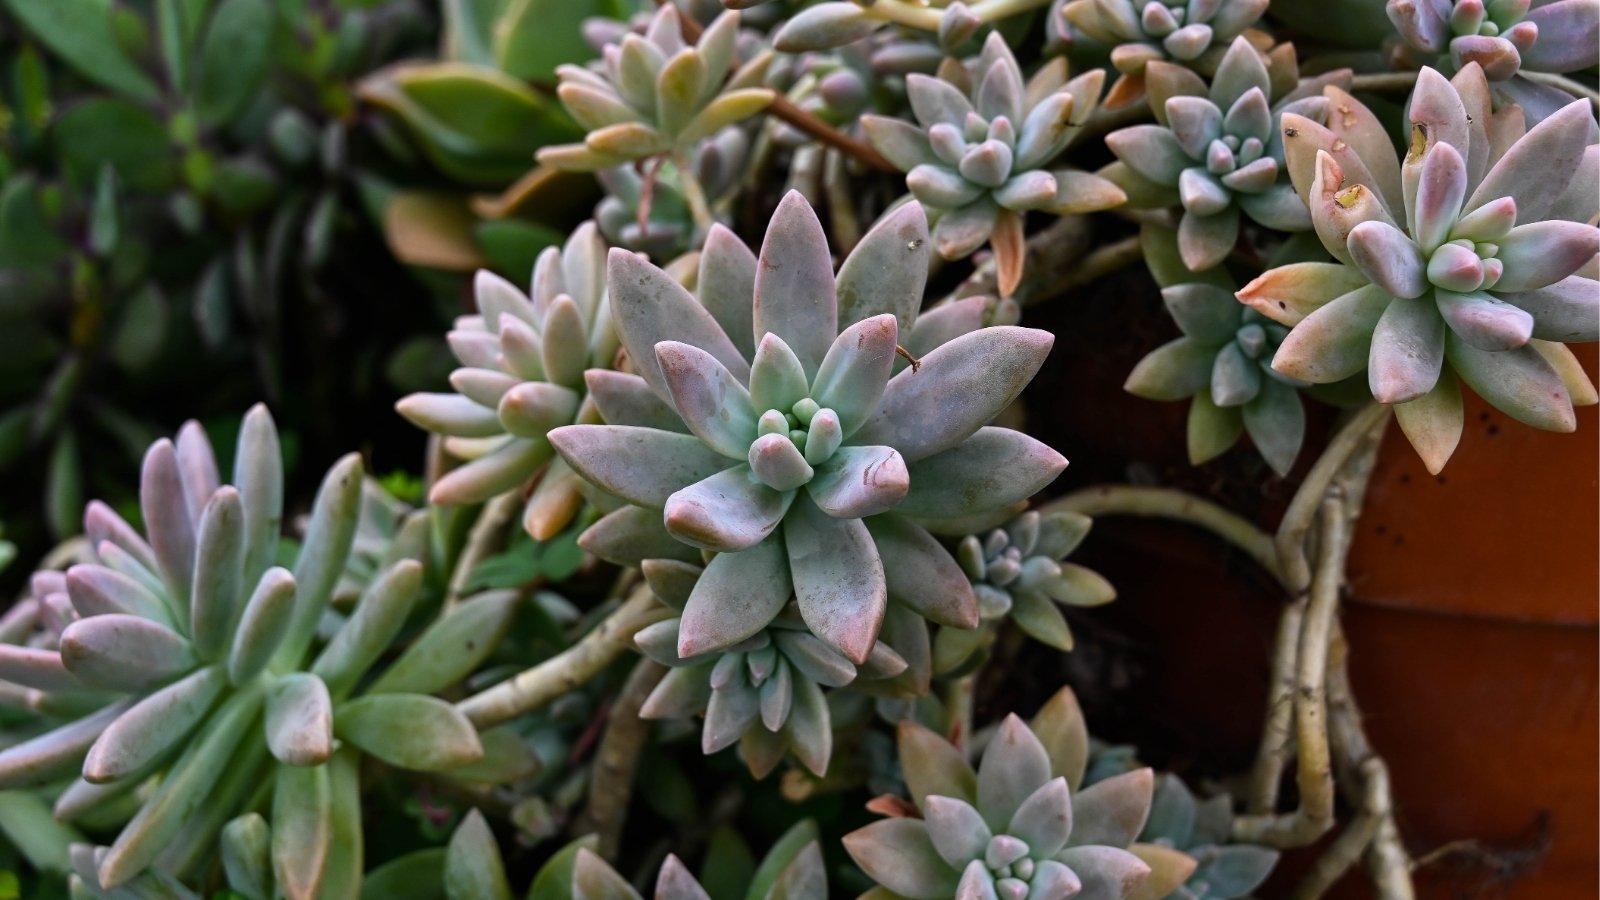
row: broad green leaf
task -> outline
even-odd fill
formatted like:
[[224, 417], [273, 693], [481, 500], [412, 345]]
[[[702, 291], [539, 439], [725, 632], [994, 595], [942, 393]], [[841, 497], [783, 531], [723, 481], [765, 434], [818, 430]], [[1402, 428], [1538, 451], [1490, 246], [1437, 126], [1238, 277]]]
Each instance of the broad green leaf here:
[[69, 172], [82, 185], [92, 184], [104, 165], [109, 165], [130, 189], [148, 192], [163, 192], [171, 187], [177, 175], [177, 159], [162, 122], [145, 109], [127, 101], [110, 97], [95, 97], [74, 106], [61, 115], [54, 125], [54, 138]]
[[196, 110], [203, 121], [214, 125], [227, 123], [244, 110], [260, 89], [271, 57], [275, 16], [271, 0], [224, 0], [208, 23], [201, 47], [195, 75], [194, 96]]
[[3, 0], [4, 4], [26, 28], [64, 62], [89, 80], [132, 99], [147, 103], [157, 103], [161, 93], [155, 81], [137, 67], [122, 50], [113, 20], [113, 7], [108, 0]]
[[498, 68], [515, 77], [533, 81], [552, 81], [557, 65], [583, 63], [594, 55], [580, 33], [584, 19], [597, 16], [626, 20], [632, 11], [632, 4], [617, 0], [510, 0], [493, 28], [493, 62]]

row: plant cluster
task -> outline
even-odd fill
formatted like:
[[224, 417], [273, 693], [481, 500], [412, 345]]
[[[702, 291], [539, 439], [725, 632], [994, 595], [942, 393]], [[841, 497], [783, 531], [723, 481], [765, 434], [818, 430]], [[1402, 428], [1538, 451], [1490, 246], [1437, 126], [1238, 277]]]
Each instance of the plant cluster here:
[[[1312, 844], [1332, 827], [1335, 788], [1362, 799], [1357, 817], [1299, 888], [1312, 897], [1366, 852], [1386, 900], [1412, 890], [1384, 770], [1342, 689], [1337, 612], [1343, 561], [1375, 444], [1389, 415], [1435, 474], [1465, 440], [1463, 386], [1527, 426], [1567, 432], [1600, 397], [1569, 344], [1600, 341], [1600, 137], [1593, 80], [1600, 0], [1390, 0], [1346, 22], [1362, 54], [1303, 27], [1313, 3], [1254, 0], [878, 0], [874, 2], [414, 0], [1, 0], [0, 286], [25, 331], [6, 357], [0, 467], [29, 447], [48, 457], [50, 523], [63, 538], [0, 621], [0, 855], [40, 897], [448, 898], [616, 898], [810, 900], [857, 891], [870, 900], [1223, 900], [1261, 890], [1283, 850]], [[1269, 731], [1248, 805], [1132, 763], [1133, 748], [1095, 750], [1075, 694], [1048, 667], [1013, 681], [1022, 660], [1082, 653], [1116, 587], [1073, 556], [1100, 515], [1159, 515], [1208, 527], [1258, 561], [1288, 596]], [[1167, 315], [1124, 387], [1148, 400], [1188, 401], [1187, 452], [1194, 465], [1230, 457], [1260, 479], [1300, 477], [1276, 537], [1208, 501], [1161, 487], [1112, 486], [1046, 499], [1068, 464], [1042, 419], [1077, 416], [1069, 383], [1031, 390], [1057, 343], [1039, 306], [1106, 299], [1078, 289], [1141, 262]], [[373, 390], [373, 367], [387, 369], [424, 474], [375, 480], [359, 453], [338, 458], [304, 505], [287, 459], [321, 467], [323, 447], [257, 406], [231, 420], [206, 404], [168, 441], [160, 410], [122, 409], [115, 372], [136, 380], [176, 353], [185, 379], [245, 371], [287, 424], [299, 408]], [[352, 299], [382, 291], [372, 256], [421, 298], [432, 333], [394, 352], [398, 318]], [[143, 454], [136, 491], [97, 480], [111, 438]], [[331, 351], [333, 333], [393, 325], [356, 356]], [[1298, 759], [1299, 808], [1279, 811], [1277, 784], [1290, 753]], [[876, 820], [827, 809], [843, 796], [866, 801]], [[212, 438], [235, 460], [226, 480]]]

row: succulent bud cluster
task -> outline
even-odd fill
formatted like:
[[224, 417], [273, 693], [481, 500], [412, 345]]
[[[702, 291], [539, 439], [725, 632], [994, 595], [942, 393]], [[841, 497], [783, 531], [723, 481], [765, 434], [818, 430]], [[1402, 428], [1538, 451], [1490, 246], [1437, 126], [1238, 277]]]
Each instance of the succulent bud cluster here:
[[[1089, 607], [1102, 605], [1115, 599], [1115, 589], [1101, 576], [1086, 567], [1064, 561], [1086, 536], [1093, 522], [1086, 516], [1069, 512], [1040, 513], [1031, 510], [986, 533], [966, 535], [958, 544], [956, 558], [972, 583], [982, 623], [988, 627], [1008, 619], [1033, 638], [1065, 652], [1073, 648], [1072, 633], [1058, 605]], [[967, 661], [985, 638], [985, 629], [967, 630], [943, 628], [934, 641], [934, 671], [941, 674], [950, 673]]]
[[1531, 4], [1529, 0], [1388, 0], [1385, 11], [1406, 43], [1417, 51], [1436, 55], [1443, 71], [1454, 72], [1475, 61], [1482, 68], [1487, 79], [1497, 82], [1508, 80], [1524, 67], [1532, 71], [1569, 72], [1593, 67], [1600, 58], [1600, 2], [1593, 0], [1568, 0], [1564, 2]]
[[439, 478], [430, 491], [431, 502], [452, 505], [478, 503], [521, 487], [543, 467], [546, 471], [525, 505], [524, 526], [536, 539], [547, 539], [564, 529], [582, 505], [575, 475], [554, 457], [546, 435], [552, 429], [578, 420], [586, 414], [584, 371], [592, 365], [610, 366], [619, 346], [609, 320], [604, 271], [606, 248], [593, 223], [586, 223], [573, 232], [563, 249], [547, 248], [538, 258], [527, 295], [491, 271], [479, 271], [474, 286], [478, 314], [458, 318], [447, 340], [460, 366], [450, 376], [456, 393], [416, 393], [402, 399], [395, 408], [415, 424], [445, 436], [445, 450], [466, 463]]
[[756, 114], [770, 103], [775, 93], [759, 85], [771, 56], [760, 56], [740, 66], [737, 54], [739, 14], [730, 10], [717, 18], [692, 46], [685, 42], [680, 12], [669, 3], [657, 10], [643, 35], [629, 33], [603, 49], [601, 62], [591, 68], [566, 64], [558, 69], [560, 99], [572, 116], [588, 131], [582, 143], [546, 147], [538, 153], [540, 161], [561, 169], [593, 171], [665, 154], [681, 155], [726, 127]]
[[997, 32], [990, 35], [972, 66], [942, 65], [939, 76], [907, 75], [907, 93], [916, 122], [871, 115], [861, 118], [867, 134], [877, 150], [907, 174], [906, 185], [936, 223], [933, 236], [939, 254], [946, 259], [963, 258], [990, 242], [997, 257], [1002, 296], [1009, 296], [1022, 275], [1023, 215], [1033, 209], [1060, 214], [1088, 212], [1117, 206], [1125, 200], [1122, 190], [1099, 176], [1075, 170], [1047, 168], [1074, 139], [1099, 102], [1104, 74], [1095, 69], [1069, 81], [1065, 60], [1053, 60], [1024, 83], [1022, 71], [1005, 40]]
[[[1090, 749], [1077, 704], [1069, 689], [1062, 689], [1029, 725], [1015, 715], [1007, 716], [991, 739], [975, 772], [961, 752], [925, 727], [908, 720], [899, 725], [899, 756], [912, 807], [920, 816], [900, 815], [880, 820], [845, 836], [844, 847], [865, 873], [894, 896], [932, 900], [939, 898], [993, 897], [1020, 900], [1073, 897], [1085, 900], [1119, 900], [1138, 890], [1141, 896], [1162, 897], [1183, 883], [1194, 870], [1195, 860], [1163, 846], [1135, 843], [1151, 811], [1153, 775], [1149, 768], [1126, 773], [1078, 790]], [[881, 804], [885, 809], [903, 809], [902, 802]]]
[[[375, 681], [366, 676], [400, 632], [422, 589], [422, 564], [397, 556], [410, 542], [372, 549], [378, 571], [320, 649], [314, 645], [341, 577], [346, 576], [362, 503], [362, 466], [352, 454], [326, 475], [292, 569], [277, 566], [284, 486], [276, 428], [264, 407], [245, 417], [231, 484], [223, 484], [205, 431], [190, 422], [174, 441], [159, 440], [146, 455], [140, 495], [144, 534], [98, 501], [87, 510], [88, 562], [33, 577], [36, 606], [63, 621], [55, 648], [0, 644], [0, 677], [39, 693], [38, 708], [77, 712], [72, 721], [0, 752], [0, 784], [30, 785], [80, 773], [56, 801], [55, 815], [68, 821], [153, 784], [110, 848], [81, 847], [72, 861], [86, 889], [113, 891], [155, 870], [147, 880], [185, 874], [204, 858], [223, 823], [264, 783], [273, 785], [273, 818], [280, 827], [270, 849], [277, 880], [286, 897], [316, 897], [325, 877], [359, 879], [360, 854], [332, 848], [329, 828], [335, 816], [353, 823], [359, 836], [359, 793], [337, 791], [336, 740], [348, 755], [364, 752], [404, 769], [443, 770], [469, 763], [483, 753], [476, 731], [450, 704], [424, 695], [451, 684], [480, 663], [509, 623], [514, 595], [485, 595], [440, 620]], [[473, 652], [460, 653], [456, 644], [466, 632], [480, 636]]]
[[[403, 856], [369, 874], [362, 896], [377, 897], [426, 895], [452, 900], [511, 900], [514, 896], [495, 837], [483, 815], [474, 809], [461, 820], [443, 853], [427, 850]], [[780, 837], [756, 867], [744, 896], [754, 900], [827, 900], [827, 876], [816, 823], [803, 819]], [[642, 900], [633, 885], [595, 852], [597, 840], [590, 836], [571, 842], [551, 856], [536, 873], [526, 896], [539, 900]], [[660, 866], [652, 896], [658, 900], [709, 900], [710, 895], [676, 855], [668, 854]], [[229, 865], [230, 883], [238, 891], [233, 866]]]
[[1273, 81], [1259, 52], [1243, 37], [1236, 39], [1223, 57], [1209, 86], [1190, 71], [1156, 60], [1147, 69], [1151, 105], [1158, 124], [1134, 125], [1109, 134], [1105, 142], [1123, 165], [1105, 173], [1125, 188], [1135, 206], [1181, 205], [1178, 244], [1185, 264], [1194, 272], [1219, 266], [1237, 244], [1241, 214], [1266, 227], [1282, 231], [1303, 231], [1311, 228], [1310, 214], [1282, 173], [1284, 148], [1277, 127], [1283, 113], [1292, 113], [1321, 122], [1329, 102], [1319, 91], [1328, 79], [1319, 79], [1292, 91], [1272, 105]]
[[1519, 107], [1493, 111], [1488, 83], [1480, 66], [1470, 63], [1451, 80], [1424, 68], [1408, 109], [1411, 143], [1399, 161], [1375, 116], [1350, 96], [1339, 97], [1327, 127], [1289, 113], [1283, 119], [1287, 163], [1295, 187], [1308, 204], [1316, 234], [1337, 263], [1299, 263], [1270, 270], [1239, 292], [1239, 299], [1290, 329], [1273, 358], [1274, 371], [1302, 381], [1327, 384], [1366, 370], [1373, 398], [1396, 407], [1399, 423], [1432, 472], [1441, 469], [1459, 440], [1463, 423], [1457, 375], [1493, 405], [1517, 420], [1548, 430], [1571, 431], [1576, 425], [1572, 406], [1600, 400], [1566, 343], [1600, 338], [1600, 287], [1592, 276], [1600, 233], [1593, 223], [1600, 203], [1600, 152], [1594, 120], [1585, 102], [1574, 102], [1527, 131]]
[[1109, 108], [1118, 109], [1134, 104], [1145, 95], [1147, 65], [1154, 61], [1169, 60], [1207, 75], [1216, 69], [1228, 47], [1258, 21], [1268, 6], [1267, 0], [1082, 0], [1069, 0], [1059, 12], [1075, 29], [1096, 40], [1112, 46], [1111, 63], [1120, 74], [1105, 102]]
[[1279, 475], [1286, 475], [1298, 455], [1305, 433], [1305, 414], [1297, 390], [1301, 383], [1272, 369], [1272, 361], [1289, 328], [1238, 302], [1229, 290], [1206, 283], [1186, 283], [1165, 288], [1162, 293], [1166, 308], [1184, 335], [1152, 351], [1131, 372], [1124, 387], [1136, 395], [1155, 400], [1192, 399], [1188, 421], [1188, 449], [1191, 462], [1197, 465], [1209, 461], [1232, 447], [1241, 435], [1247, 432], [1256, 448]]
[[[874, 644], [865, 661], [858, 665], [810, 633], [791, 606], [763, 630], [731, 647], [680, 657], [684, 608], [703, 570], [674, 560], [649, 560], [642, 567], [655, 595], [680, 614], [643, 628], [634, 641], [646, 656], [672, 668], [641, 707], [643, 718], [683, 718], [705, 714], [701, 750], [709, 755], [739, 742], [741, 755], [756, 778], [766, 776], [791, 749], [799, 760], [819, 777], [827, 771], [833, 736], [831, 717], [823, 689], [844, 687], [860, 680], [883, 681], [907, 674], [908, 660], [890, 646], [889, 634], [906, 627], [925, 646], [926, 626], [914, 615], [899, 608], [888, 613], [900, 621], [886, 624], [886, 635]], [[926, 688], [927, 673], [908, 676]]]
[[[977, 624], [976, 599], [958, 565], [927, 529], [963, 528], [962, 521], [1004, 518], [1065, 466], [1061, 456], [1031, 437], [985, 424], [1015, 398], [1048, 353], [1049, 336], [1027, 328], [979, 326], [983, 297], [948, 305], [916, 322], [929, 251], [925, 218], [915, 203], [898, 208], [866, 234], [835, 276], [822, 227], [804, 198], [791, 192], [773, 215], [759, 259], [725, 229], [713, 228], [701, 257], [697, 298], [658, 268], [630, 254], [613, 251], [608, 276], [618, 337], [638, 375], [591, 370], [589, 388], [606, 425], [579, 424], [554, 430], [549, 438], [568, 463], [594, 486], [630, 504], [595, 523], [580, 541], [602, 557], [701, 559], [714, 552], [683, 606], [677, 651], [684, 658], [732, 647], [764, 630], [793, 599], [807, 628], [856, 665], [867, 662], [892, 599], [939, 623], [969, 628]], [[916, 364], [895, 370], [902, 338], [918, 353], [919, 334], [937, 341]]]

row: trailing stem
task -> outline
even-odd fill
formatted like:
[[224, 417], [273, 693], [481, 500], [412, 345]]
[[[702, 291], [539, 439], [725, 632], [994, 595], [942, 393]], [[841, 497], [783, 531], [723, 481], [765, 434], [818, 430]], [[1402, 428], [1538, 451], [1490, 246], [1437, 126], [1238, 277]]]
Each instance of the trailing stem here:
[[698, 233], [702, 237], [709, 232], [715, 221], [705, 191], [698, 178], [694, 173], [692, 164], [686, 152], [673, 153], [673, 162], [678, 171], [680, 187], [688, 205]]
[[1356, 453], [1364, 447], [1374, 448], [1381, 437], [1380, 425], [1388, 422], [1390, 407], [1373, 402], [1354, 414], [1338, 432], [1308, 473], [1286, 511], [1275, 539], [1279, 565], [1287, 589], [1297, 598], [1311, 587], [1312, 575], [1308, 558], [1307, 538], [1317, 511], [1335, 479]]
[[495, 497], [483, 506], [469, 533], [450, 580], [446, 602], [447, 606], [453, 606], [460, 602], [474, 572], [483, 561], [504, 545], [506, 526], [515, 519], [515, 514], [522, 501], [521, 491], [515, 491]]
[[608, 859], [615, 859], [633, 790], [639, 761], [650, 735], [650, 723], [639, 715], [642, 705], [669, 670], [649, 658], [640, 658], [610, 708], [604, 733], [600, 740], [590, 772], [587, 804], [574, 823], [573, 831], [577, 834], [596, 834], [598, 838], [598, 853]]
[[1091, 516], [1118, 515], [1163, 518], [1187, 523], [1206, 530], [1248, 555], [1274, 577], [1279, 577], [1278, 556], [1271, 538], [1248, 520], [1206, 499], [1172, 488], [1119, 485], [1104, 485], [1081, 490], [1046, 504], [1040, 512], [1071, 511]]
[[458, 703], [457, 708], [480, 729], [486, 729], [540, 708], [597, 676], [628, 651], [630, 638], [640, 629], [666, 612], [646, 587], [641, 587], [620, 607], [570, 648], [543, 662]]

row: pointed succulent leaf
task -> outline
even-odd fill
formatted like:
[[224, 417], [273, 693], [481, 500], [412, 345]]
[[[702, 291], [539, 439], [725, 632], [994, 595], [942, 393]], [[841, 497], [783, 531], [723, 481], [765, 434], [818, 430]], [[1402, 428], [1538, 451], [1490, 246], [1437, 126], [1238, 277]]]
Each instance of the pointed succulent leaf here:
[[822, 511], [835, 518], [858, 519], [888, 511], [896, 507], [905, 497], [910, 485], [910, 480], [904, 460], [893, 448], [879, 446], [849, 446], [839, 448], [829, 459], [818, 466], [816, 476], [807, 486], [807, 493]]
[[549, 440], [573, 468], [591, 483], [630, 502], [653, 508], [663, 508], [673, 493], [722, 471], [729, 466], [730, 461], [693, 436], [634, 426], [573, 425], [556, 429], [549, 434]]
[[677, 649], [679, 657], [685, 658], [726, 648], [758, 633], [775, 618], [790, 596], [790, 575], [782, 541], [771, 537], [742, 552], [722, 553], [712, 559], [690, 595], [681, 620]]
[[1514, 199], [1517, 216], [1522, 222], [1534, 222], [1546, 218], [1568, 184], [1578, 172], [1592, 139], [1593, 119], [1585, 102], [1571, 102], [1532, 128], [1499, 157], [1465, 203], [1464, 210], [1469, 213], [1503, 197]]
[[413, 642], [400, 657], [375, 681], [365, 689], [367, 694], [394, 693], [434, 693], [459, 682], [478, 667], [508, 631], [520, 603], [517, 591], [488, 591], [469, 598], [449, 609]]
[[1070, 839], [1073, 846], [1100, 845], [1125, 848], [1136, 840], [1146, 821], [1153, 797], [1154, 781], [1153, 771], [1146, 768], [1118, 775], [1080, 790], [1073, 798], [1073, 832]]
[[1303, 381], [1329, 383], [1348, 377], [1366, 367], [1372, 332], [1387, 306], [1393, 301], [1389, 294], [1378, 287], [1369, 285], [1338, 297], [1317, 309], [1300, 322], [1282, 342], [1273, 359], [1273, 368], [1278, 372]]
[[328, 691], [337, 699], [347, 696], [371, 666], [390, 646], [404, 625], [421, 588], [423, 568], [416, 560], [405, 559], [396, 563], [376, 577], [359, 599], [353, 613], [315, 660], [310, 670], [326, 683]]
[[887, 596], [882, 564], [866, 526], [858, 520], [831, 518], [807, 499], [799, 499], [784, 520], [784, 541], [788, 551], [790, 568], [800, 612], [809, 629], [857, 664], [865, 660], [882, 624]]
[[882, 314], [855, 323], [846, 328], [831, 345], [818, 370], [810, 394], [823, 407], [833, 409], [839, 417], [846, 439], [857, 430], [874, 410], [889, 378], [895, 360], [898, 331], [895, 316]]
[[655, 346], [655, 355], [675, 407], [692, 432], [711, 448], [733, 459], [743, 459], [756, 435], [756, 412], [751, 403], [751, 395], [739, 381], [710, 354], [693, 346], [674, 341], [662, 341]]
[[1047, 485], [1065, 468], [1067, 461], [1053, 449], [1026, 435], [1007, 429], [985, 426], [954, 447], [916, 461], [907, 467], [911, 488], [897, 509], [901, 514], [937, 518], [952, 518], [1009, 505], [1028, 498]]
[[452, 705], [436, 698], [407, 694], [388, 694], [362, 697], [341, 705], [336, 714], [335, 731], [338, 736], [377, 758], [401, 768], [423, 771], [442, 771], [476, 761], [484, 753], [476, 731], [463, 714]]
[[1074, 895], [1075, 900], [1113, 900], [1129, 896], [1149, 875], [1150, 867], [1133, 854], [1125, 850], [1103, 846], [1073, 846], [1062, 851], [1055, 859], [1064, 864], [1081, 880], [1081, 890]]
[[1571, 432], [1577, 426], [1570, 395], [1558, 373], [1531, 344], [1512, 350], [1497, 352], [1486, 351], [1473, 347], [1452, 331], [1446, 333], [1446, 356], [1451, 366], [1474, 391], [1502, 412], [1528, 425], [1550, 431]]
[[147, 696], [117, 718], [100, 736], [84, 760], [83, 777], [91, 783], [107, 783], [135, 774], [182, 741], [210, 710], [226, 685], [226, 677], [219, 667], [208, 667]]
[[1001, 724], [1000, 728], [986, 749], [978, 770], [977, 781], [977, 807], [991, 828], [1002, 833], [1026, 798], [1050, 780], [1050, 759], [1042, 743], [1020, 718], [1010, 714]]
[[1242, 408], [1243, 425], [1262, 456], [1279, 476], [1285, 476], [1292, 467], [1304, 440], [1305, 426], [1305, 413], [1297, 391], [1292, 387], [1274, 378], [1264, 378], [1257, 398]]
[[963, 800], [931, 794], [923, 801], [922, 808], [929, 838], [939, 855], [952, 867], [964, 867], [968, 861], [981, 858], [994, 834], [976, 809]]
[[[1436, 292], [1437, 310], [1451, 330], [1468, 343], [1480, 349], [1492, 351], [1511, 350], [1526, 344], [1532, 337], [1534, 322], [1532, 316], [1522, 309], [1483, 292], [1460, 293], [1441, 290]], [[1443, 335], [1441, 330], [1437, 337], [1435, 355], [1440, 363], [1443, 356]]]
[[277, 770], [274, 787], [271, 854], [277, 890], [288, 900], [312, 900], [320, 896], [332, 843], [332, 800], [328, 766], [306, 767], [283, 767]]
[[947, 550], [924, 529], [897, 515], [870, 518], [867, 523], [883, 565], [888, 596], [934, 622], [959, 628], [975, 628], [978, 622], [978, 613], [970, 582]]
[[927, 826], [921, 819], [892, 818], [874, 822], [845, 836], [842, 843], [852, 858], [874, 881], [897, 894], [912, 900], [927, 900], [955, 895], [959, 874], [940, 857], [929, 836]]
[[654, 353], [655, 345], [664, 340], [676, 340], [699, 348], [711, 354], [738, 379], [745, 380], [749, 374], [748, 363], [714, 317], [679, 284], [663, 271], [635, 254], [619, 249], [611, 249], [607, 279], [615, 325], [622, 344], [638, 373], [665, 399], [670, 396]]
[[1374, 284], [1382, 288], [1393, 297], [1404, 299], [1418, 298], [1428, 287], [1428, 273], [1426, 264], [1416, 244], [1400, 230], [1387, 223], [1371, 220], [1356, 225], [1349, 233], [1347, 240], [1348, 252], [1355, 266]]
[[791, 191], [780, 203], [768, 226], [755, 279], [754, 336], [758, 339], [769, 331], [784, 339], [803, 364], [808, 374], [813, 376], [837, 333], [837, 304], [832, 264], [824, 231], [809, 203], [797, 192]]
[[664, 505], [664, 521], [669, 534], [692, 546], [720, 552], [735, 552], [749, 548], [765, 539], [783, 519], [793, 497], [792, 493], [779, 492], [755, 479], [748, 465], [740, 464], [717, 473], [680, 489], [669, 496]]
[[451, 837], [448, 846], [443, 880], [446, 896], [454, 900], [467, 900], [474, 897], [483, 900], [511, 900], [512, 893], [506, 878], [503, 860], [493, 834], [482, 814], [474, 808], [464, 818]]
[[1545, 287], [1524, 292], [1498, 293], [1498, 299], [1514, 305], [1528, 312], [1534, 320], [1533, 337], [1540, 340], [1570, 342], [1589, 342], [1600, 340], [1600, 283], [1581, 275], [1573, 275]]
[[1600, 251], [1600, 229], [1590, 224], [1556, 220], [1520, 224], [1498, 241], [1499, 251], [1497, 257], [1504, 266], [1504, 274], [1492, 287], [1498, 292], [1518, 292], [1539, 289], [1558, 282], [1577, 272]]
[[1439, 379], [1429, 392], [1410, 401], [1397, 404], [1395, 408], [1396, 418], [1407, 439], [1418, 453], [1429, 473], [1438, 475], [1458, 445], [1464, 425], [1463, 405], [1459, 386], [1453, 374]]

